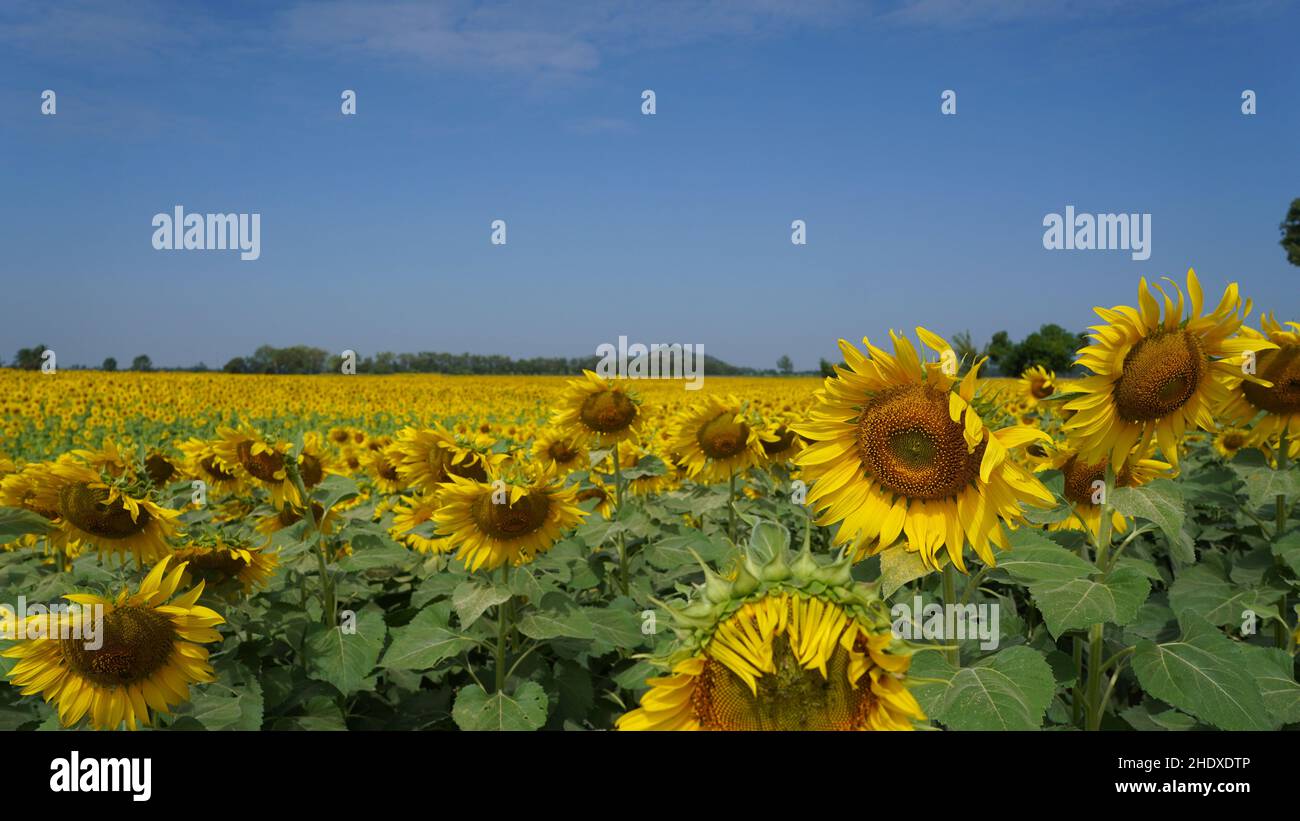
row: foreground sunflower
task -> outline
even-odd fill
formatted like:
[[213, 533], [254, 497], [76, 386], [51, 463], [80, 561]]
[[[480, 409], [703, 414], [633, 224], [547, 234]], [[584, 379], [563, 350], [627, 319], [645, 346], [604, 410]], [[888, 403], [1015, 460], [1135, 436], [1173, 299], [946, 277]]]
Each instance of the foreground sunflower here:
[[1239, 297], [1237, 283], [1229, 284], [1216, 310], [1203, 316], [1203, 292], [1193, 269], [1187, 275], [1188, 316], [1184, 319], [1184, 293], [1174, 282], [1168, 281], [1178, 297], [1176, 305], [1162, 287], [1156, 286], [1163, 300], [1163, 312], [1144, 277], [1139, 284], [1139, 307], [1121, 306], [1093, 309], [1107, 324], [1092, 326], [1094, 343], [1080, 350], [1078, 362], [1095, 374], [1077, 381], [1072, 389], [1082, 395], [1068, 401], [1064, 408], [1075, 413], [1062, 427], [1087, 461], [1106, 459], [1117, 474], [1138, 442], [1141, 451], [1154, 439], [1165, 461], [1178, 466], [1178, 446], [1186, 429], [1214, 429], [1213, 410], [1227, 403], [1233, 378], [1242, 376], [1238, 354], [1278, 347], [1268, 340], [1235, 337], [1251, 307]]
[[[124, 722], [129, 729], [152, 724], [156, 713], [168, 713], [176, 705], [189, 700], [189, 685], [215, 679], [203, 644], [222, 640], [214, 627], [225, 621], [219, 614], [196, 603], [203, 590], [202, 583], [170, 602], [187, 568], [183, 562], [167, 572], [169, 561], [165, 558], [154, 567], [134, 594], [125, 589], [113, 600], [83, 593], [64, 597], [83, 607], [103, 606], [101, 647], [89, 650], [86, 638], [40, 638], [23, 640], [1, 652], [0, 656], [18, 660], [6, 676], [25, 695], [42, 694], [46, 702], [55, 702], [61, 724], [70, 728], [87, 716], [93, 729], [116, 729]], [[80, 617], [66, 613], [58, 615], [58, 624], [48, 623], [46, 635], [75, 635], [71, 628]], [[31, 616], [28, 624], [45, 617]]]
[[909, 730], [926, 716], [905, 684], [912, 648], [894, 638], [887, 608], [872, 585], [852, 581], [849, 555], [829, 563], [820, 562], [807, 550], [792, 560], [784, 548], [765, 563], [748, 551], [729, 582], [709, 572], [701, 597], [681, 610], [671, 610], [682, 645], [658, 662], [670, 670], [667, 676], [651, 679], [638, 707], [619, 718], [616, 727], [621, 730]]
[[548, 550], [589, 514], [578, 505], [576, 487], [563, 485], [551, 475], [544, 474], [534, 479], [511, 479], [496, 483], [483, 482], [452, 476], [452, 481], [442, 486], [439, 509], [434, 517], [439, 534], [446, 534], [446, 550], [457, 549], [457, 557], [471, 572], [483, 568], [490, 571], [505, 564], [518, 565], [530, 562], [538, 554]]
[[187, 585], [196, 580], [217, 591], [233, 586], [247, 596], [256, 588], [264, 586], [274, 573], [279, 564], [277, 556], [263, 551], [263, 546], [253, 545], [220, 533], [208, 532], [197, 534], [189, 544], [175, 551], [175, 560], [186, 563], [186, 572], [182, 583]]
[[[1219, 413], [1239, 425], [1259, 416], [1252, 432], [1252, 443], [1269, 443], [1284, 435], [1293, 445], [1300, 440], [1300, 323], [1288, 322], [1284, 328], [1271, 313], [1261, 316], [1262, 334], [1250, 328], [1243, 328], [1243, 336], [1247, 343], [1247, 350], [1256, 351], [1256, 375], [1271, 385], [1244, 380], [1239, 372], [1233, 374], [1229, 385], [1241, 389], [1230, 391], [1228, 401]], [[1276, 349], [1264, 349], [1253, 344], [1262, 341], [1275, 345]]]
[[[904, 537], [906, 550], [918, 553], [928, 569], [940, 569], [944, 551], [956, 567], [965, 573], [964, 548], [967, 541], [986, 564], [995, 565], [992, 545], [1006, 550], [1004, 523], [1012, 526], [1023, 519], [1021, 503], [1047, 507], [1055, 500], [1030, 472], [1007, 457], [1010, 449], [1049, 438], [1037, 429], [1017, 425], [989, 430], [972, 404], [980, 363], [975, 363], [960, 382], [937, 362], [922, 362], [908, 338], [891, 332], [896, 354], [892, 356], [864, 339], [870, 358], [844, 339], [839, 342], [847, 368], [836, 368], [836, 376], [827, 378], [807, 421], [792, 427], [813, 444], [794, 457], [804, 479], [813, 483], [806, 500], [819, 513], [818, 524], [840, 523], [834, 543], [851, 545], [858, 555], [874, 555]], [[921, 341], [940, 354], [951, 349], [947, 342], [924, 328], [916, 328]]]
[[289, 454], [289, 445], [264, 436], [249, 425], [245, 424], [236, 428], [222, 427], [218, 429], [218, 440], [213, 443], [214, 452], [223, 466], [229, 466], [245, 474], [270, 493], [274, 507], [283, 508], [287, 503], [300, 506], [301, 502], [297, 488], [287, 475], [286, 460], [293, 457]]
[[[1071, 514], [1062, 521], [1051, 523], [1047, 526], [1049, 530], [1086, 530], [1095, 538], [1100, 534], [1101, 506], [1093, 502], [1095, 490], [1105, 481], [1107, 461], [1103, 459], [1089, 463], [1068, 446], [1063, 446], [1038, 461], [1036, 471], [1060, 470], [1063, 477], [1063, 495], [1071, 507]], [[1151, 446], [1146, 453], [1133, 453], [1125, 462], [1122, 470], [1115, 480], [1115, 487], [1137, 487], [1163, 477], [1172, 477], [1175, 472], [1171, 464], [1152, 458]], [[1128, 520], [1120, 512], [1111, 510], [1111, 523], [1114, 533], [1125, 533], [1128, 529]]]
[[686, 468], [688, 475], [698, 482], [711, 483], [729, 480], [734, 475], [743, 473], [763, 460], [764, 452], [759, 426], [750, 419], [739, 401], [734, 397], [719, 398], [711, 396], [684, 410], [674, 422], [674, 437], [669, 448], [679, 456], [679, 464]]
[[558, 400], [558, 406], [551, 419], [552, 425], [598, 447], [608, 446], [639, 435], [643, 420], [640, 410], [640, 400], [618, 381], [607, 381], [592, 371], [584, 370], [584, 379], [569, 380], [567, 389]]

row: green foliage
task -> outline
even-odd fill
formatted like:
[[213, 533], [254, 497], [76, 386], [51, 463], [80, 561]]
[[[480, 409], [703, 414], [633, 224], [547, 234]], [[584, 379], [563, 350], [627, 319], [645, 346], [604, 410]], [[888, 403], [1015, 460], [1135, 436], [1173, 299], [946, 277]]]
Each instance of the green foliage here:
[[1288, 261], [1294, 265], [1300, 266], [1300, 197], [1292, 201], [1284, 220], [1279, 226], [1282, 236], [1280, 243], [1286, 252]]

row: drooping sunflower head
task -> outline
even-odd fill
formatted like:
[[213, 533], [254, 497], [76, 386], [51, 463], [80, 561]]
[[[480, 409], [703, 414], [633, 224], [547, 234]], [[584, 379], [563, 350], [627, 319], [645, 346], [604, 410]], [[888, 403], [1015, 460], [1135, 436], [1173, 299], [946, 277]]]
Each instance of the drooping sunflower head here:
[[1053, 395], [1056, 391], [1056, 373], [1040, 365], [1034, 365], [1022, 373], [1019, 382], [1021, 397], [1026, 406], [1032, 408], [1039, 402]]
[[1160, 284], [1154, 287], [1163, 300], [1163, 310], [1143, 277], [1139, 287], [1139, 307], [1121, 306], [1094, 309], [1107, 324], [1093, 326], [1092, 343], [1079, 351], [1078, 362], [1094, 374], [1078, 381], [1074, 387], [1081, 395], [1064, 405], [1075, 414], [1062, 426], [1087, 460], [1107, 459], [1117, 473], [1135, 446], [1155, 441], [1164, 459], [1178, 465], [1178, 445], [1186, 429], [1214, 429], [1213, 410], [1226, 404], [1234, 376], [1240, 376], [1240, 353], [1278, 347], [1273, 343], [1236, 335], [1250, 309], [1249, 300], [1242, 302], [1235, 283], [1229, 284], [1217, 309], [1204, 315], [1202, 291], [1194, 271], [1189, 269], [1187, 277], [1187, 310], [1182, 289], [1168, 279], [1170, 289], [1178, 295], [1176, 304]]
[[35, 497], [42, 506], [48, 505], [58, 513], [60, 526], [68, 537], [98, 551], [101, 556], [114, 556], [124, 561], [127, 554], [131, 554], [138, 565], [150, 564], [170, 554], [169, 538], [176, 534], [179, 511], [165, 509], [150, 499], [148, 484], [113, 477], [73, 461], [61, 461], [51, 465], [40, 477], [42, 484]]
[[[169, 568], [169, 556], [157, 563], [134, 593], [124, 589], [114, 600], [84, 593], [64, 597], [81, 608], [81, 613], [66, 612], [44, 625], [44, 637], [23, 640], [1, 652], [4, 657], [18, 660], [7, 676], [23, 695], [41, 695], [56, 705], [62, 725], [70, 728], [86, 717], [94, 729], [116, 729], [125, 722], [128, 729], [151, 724], [156, 713], [169, 713], [174, 706], [189, 699], [189, 685], [215, 679], [203, 644], [222, 640], [214, 627], [225, 621], [219, 614], [196, 603], [203, 590], [202, 584], [173, 599], [187, 567], [182, 563]], [[87, 636], [87, 625], [99, 621], [98, 636]], [[102, 621], [95, 618], [95, 608], [102, 608]]]
[[765, 560], [750, 550], [727, 580], [706, 570], [706, 582], [692, 603], [670, 611], [679, 636], [679, 646], [658, 661], [670, 674], [651, 679], [639, 707], [622, 716], [616, 724], [619, 730], [908, 730], [926, 717], [905, 683], [912, 649], [894, 637], [886, 608], [871, 585], [852, 581], [849, 556], [831, 562], [819, 561], [807, 550], [792, 559], [784, 548]]
[[[1218, 413], [1238, 426], [1256, 418], [1252, 434], [1255, 440], [1266, 444], [1285, 432], [1290, 442], [1300, 441], [1300, 323], [1288, 322], [1283, 325], [1270, 313], [1260, 317], [1262, 333], [1250, 328], [1241, 329], [1247, 352], [1254, 357], [1253, 363], [1243, 363], [1244, 367], [1230, 379], [1228, 399]], [[1268, 342], [1277, 348], [1256, 347], [1250, 343]], [[1245, 377], [1253, 369], [1258, 378], [1255, 382]]]
[[443, 485], [440, 498], [441, 504], [434, 517], [439, 533], [446, 535], [447, 549], [457, 548], [457, 558], [473, 571], [483, 568], [490, 571], [508, 562], [515, 566], [529, 562], [538, 554], [548, 550], [589, 514], [578, 505], [576, 487], [563, 485], [548, 473], [533, 478], [514, 476], [480, 482], [452, 475], [451, 482]]
[[967, 541], [986, 564], [995, 564], [991, 545], [1006, 548], [1004, 526], [1023, 519], [1021, 503], [1050, 507], [1054, 498], [1029, 472], [1008, 457], [1009, 450], [1048, 437], [1036, 428], [1014, 425], [994, 431], [987, 427], [973, 403], [980, 361], [975, 363], [960, 382], [946, 363], [951, 361], [947, 341], [920, 327], [917, 336], [941, 357], [940, 362], [922, 362], [908, 338], [891, 332], [896, 354], [891, 355], [864, 339], [869, 358], [843, 339], [839, 342], [847, 366], [825, 380], [814, 409], [794, 431], [814, 443], [794, 458], [805, 480], [813, 482], [806, 501], [820, 512], [819, 524], [841, 523], [834, 541], [851, 545], [859, 556], [874, 554], [895, 544], [902, 535], [906, 551], [919, 553], [927, 568], [936, 569], [949, 559], [964, 572], [963, 550]]
[[189, 584], [199, 580], [210, 590], [220, 593], [237, 590], [248, 596], [254, 589], [264, 586], [274, 573], [279, 564], [278, 556], [265, 552], [263, 546], [254, 545], [243, 539], [213, 530], [206, 530], [193, 535], [190, 542], [175, 552], [175, 560], [186, 563], [186, 572], [182, 584]]
[[162, 488], [181, 477], [180, 461], [170, 453], [155, 448], [150, 450], [143, 463], [143, 472], [155, 487]]
[[557, 408], [551, 419], [552, 426], [597, 446], [606, 446], [640, 434], [642, 419], [639, 399], [621, 381], [608, 381], [591, 371], [584, 371], [584, 378], [569, 381], [567, 389], [559, 399]]
[[734, 396], [723, 397], [711, 396], [686, 408], [678, 414], [673, 424], [674, 436], [669, 448], [678, 455], [678, 461], [696, 481], [708, 483], [728, 480], [733, 474], [740, 474], [763, 460], [764, 454], [760, 433], [761, 425]]
[[287, 461], [292, 458], [289, 444], [266, 437], [250, 426], [246, 424], [236, 428], [222, 427], [218, 429], [218, 440], [213, 443], [214, 452], [222, 465], [233, 469], [269, 492], [276, 507], [283, 508], [287, 503], [301, 504], [298, 491], [288, 474]]

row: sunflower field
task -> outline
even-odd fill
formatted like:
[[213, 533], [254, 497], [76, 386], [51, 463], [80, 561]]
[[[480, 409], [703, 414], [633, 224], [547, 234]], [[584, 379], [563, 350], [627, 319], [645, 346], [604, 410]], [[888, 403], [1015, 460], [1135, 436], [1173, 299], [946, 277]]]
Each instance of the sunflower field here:
[[[0, 729], [175, 729], [750, 730], [1273, 729], [1300, 725], [1295, 663], [1300, 592], [1300, 324], [1255, 314], [1234, 283], [1216, 300], [1189, 271], [1184, 282], [1139, 283], [1137, 305], [1103, 308], [1070, 379], [1035, 366], [1018, 379], [981, 377], [982, 361], [959, 361], [946, 339], [922, 327], [878, 345], [840, 341], [842, 361], [832, 377], [709, 377], [699, 392], [672, 381], [579, 378], [0, 371]], [[98, 642], [69, 637], [95, 616]]]

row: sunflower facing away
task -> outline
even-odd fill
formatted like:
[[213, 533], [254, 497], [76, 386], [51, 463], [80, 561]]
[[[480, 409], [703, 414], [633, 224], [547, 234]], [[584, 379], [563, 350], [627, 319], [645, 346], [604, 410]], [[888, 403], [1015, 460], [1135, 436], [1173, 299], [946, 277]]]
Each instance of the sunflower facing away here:
[[[1256, 374], [1272, 385], [1265, 385], [1243, 379], [1239, 371], [1232, 376], [1230, 387], [1240, 386], [1240, 390], [1230, 392], [1228, 402], [1220, 411], [1221, 415], [1240, 424], [1262, 414], [1252, 430], [1252, 443], [1269, 443], [1283, 433], [1293, 446], [1300, 438], [1300, 323], [1288, 322], [1284, 328], [1270, 313], [1261, 317], [1262, 334], [1250, 328], [1242, 328], [1248, 350], [1256, 351]], [[1257, 347], [1261, 340], [1277, 345], [1276, 350]]]
[[886, 607], [872, 585], [852, 581], [850, 556], [825, 564], [806, 551], [792, 561], [784, 548], [767, 563], [747, 553], [730, 582], [710, 573], [698, 599], [681, 610], [671, 610], [682, 645], [659, 662], [671, 671], [665, 676], [651, 679], [638, 707], [617, 720], [619, 730], [909, 730], [926, 716], [905, 684], [912, 648], [894, 638]]
[[490, 571], [504, 564], [519, 565], [529, 562], [538, 554], [548, 550], [589, 514], [578, 505], [576, 487], [565, 486], [547, 473], [534, 479], [524, 480], [513, 479], [499, 483], [481, 482], [454, 476], [451, 482], [442, 486], [439, 509], [434, 517], [439, 534], [446, 534], [447, 549], [458, 548], [457, 557], [471, 572], [483, 568]]
[[[928, 569], [940, 568], [943, 550], [958, 569], [965, 571], [963, 552], [967, 541], [986, 564], [996, 564], [991, 546], [1007, 548], [1003, 523], [1014, 524], [1023, 518], [1021, 502], [1044, 507], [1055, 504], [1052, 496], [1031, 473], [1007, 457], [1010, 449], [1048, 438], [1044, 432], [1025, 426], [1009, 426], [996, 431], [987, 428], [973, 405], [979, 362], [959, 381], [936, 362], [922, 362], [907, 337], [891, 332], [896, 354], [892, 356], [864, 339], [870, 358], [845, 340], [839, 340], [847, 368], [836, 368], [837, 377], [828, 377], [806, 422], [794, 425], [795, 431], [814, 443], [794, 458], [805, 479], [813, 483], [806, 500], [819, 514], [818, 524], [841, 523], [834, 543], [851, 545], [859, 556], [889, 548], [903, 535], [905, 550], [918, 553]], [[917, 336], [936, 353], [951, 350], [946, 341], [921, 327]]]
[[[26, 695], [41, 694], [46, 702], [55, 702], [61, 724], [70, 728], [87, 716], [93, 729], [117, 729], [124, 721], [130, 730], [153, 722], [152, 713], [168, 713], [175, 706], [188, 700], [190, 684], [213, 681], [214, 676], [203, 644], [222, 640], [214, 627], [225, 621], [218, 613], [197, 604], [203, 584], [170, 601], [186, 570], [185, 563], [178, 564], [167, 574], [167, 557], [153, 567], [135, 594], [125, 589], [114, 600], [81, 593], [64, 597], [84, 607], [103, 606], [101, 646], [90, 650], [86, 637], [26, 639], [0, 652], [0, 656], [18, 660], [7, 676]], [[77, 635], [70, 626], [50, 623], [45, 635]], [[59, 619], [78, 619], [76, 615], [65, 613]]]
[[569, 380], [568, 387], [558, 401], [558, 406], [551, 420], [552, 425], [596, 446], [607, 446], [639, 435], [642, 421], [639, 399], [618, 381], [607, 381], [592, 371], [584, 370], [584, 379]]
[[1240, 353], [1278, 347], [1268, 340], [1235, 337], [1250, 309], [1249, 300], [1241, 301], [1236, 283], [1229, 284], [1216, 310], [1203, 316], [1203, 292], [1193, 269], [1187, 275], [1188, 317], [1184, 319], [1184, 294], [1171, 279], [1167, 281], [1177, 294], [1176, 304], [1159, 284], [1155, 288], [1163, 299], [1163, 310], [1143, 277], [1139, 286], [1139, 307], [1094, 308], [1106, 324], [1092, 326], [1094, 343], [1080, 350], [1078, 362], [1094, 374], [1077, 381], [1073, 389], [1083, 394], [1064, 405], [1075, 414], [1062, 427], [1087, 461], [1108, 460], [1116, 474], [1137, 444], [1142, 453], [1153, 438], [1166, 462], [1178, 466], [1178, 445], [1187, 429], [1214, 430], [1213, 410], [1228, 402], [1231, 381], [1241, 375]]

